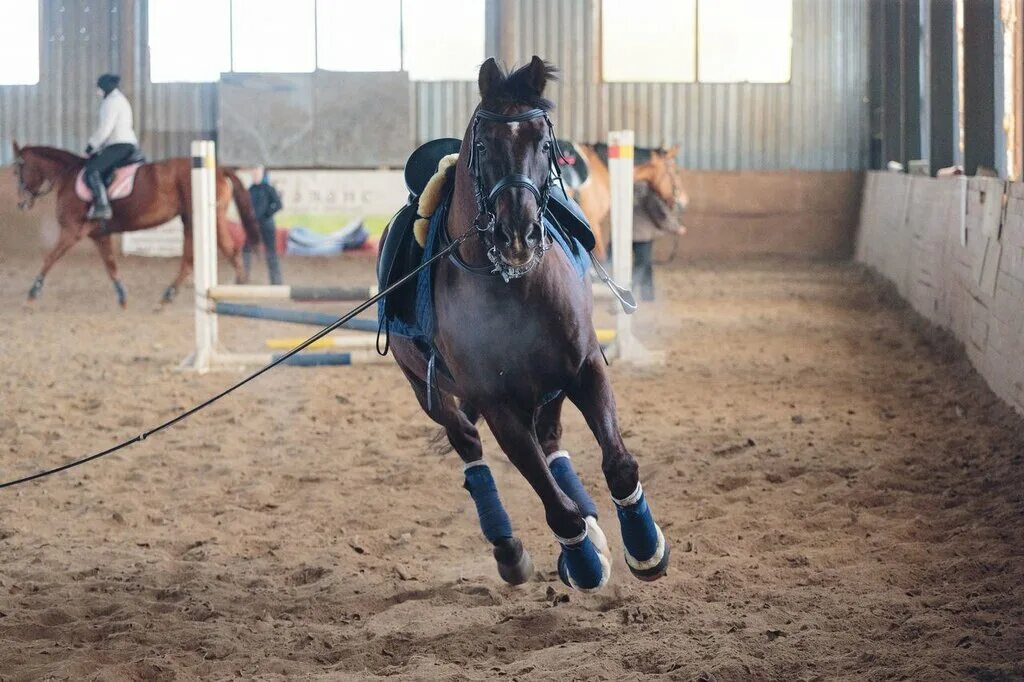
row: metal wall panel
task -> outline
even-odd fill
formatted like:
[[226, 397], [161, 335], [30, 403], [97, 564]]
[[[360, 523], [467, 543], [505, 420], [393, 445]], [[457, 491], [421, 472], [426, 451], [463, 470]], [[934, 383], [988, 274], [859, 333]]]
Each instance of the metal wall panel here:
[[[524, 63], [536, 53], [559, 65], [563, 74], [550, 93], [559, 105], [554, 117], [559, 135], [582, 141], [605, 140], [609, 128], [632, 127], [641, 146], [680, 144], [680, 160], [687, 168], [725, 170], [860, 170], [868, 165], [868, 3], [861, 0], [794, 0], [792, 80], [787, 84], [641, 83], [601, 83], [599, 67], [599, 0], [488, 0], [487, 49], [507, 62]], [[151, 84], [147, 75], [146, 0], [43, 0], [42, 82], [37, 86], [0, 87], [0, 162], [10, 162], [10, 138], [81, 148], [98, 109], [92, 85], [99, 72], [116, 67], [119, 58], [134, 59], [137, 81], [133, 93], [143, 146], [152, 159], [187, 154], [190, 139], [214, 137], [218, 115], [216, 84]], [[411, 133], [416, 144], [440, 136], [461, 136], [476, 102], [476, 83], [468, 82], [415, 82], [410, 85]], [[131, 11], [135, 18], [134, 40], [130, 50], [118, 49], [120, 11]]]

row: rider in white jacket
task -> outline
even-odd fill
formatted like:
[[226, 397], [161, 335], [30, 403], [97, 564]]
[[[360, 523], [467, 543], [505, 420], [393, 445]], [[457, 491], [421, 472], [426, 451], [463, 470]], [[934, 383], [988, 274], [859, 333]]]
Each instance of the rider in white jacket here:
[[96, 130], [89, 139], [86, 153], [90, 158], [86, 161], [84, 180], [95, 198], [86, 218], [92, 220], [108, 220], [113, 216], [103, 177], [127, 161], [136, 154], [138, 139], [133, 128], [133, 117], [130, 102], [118, 88], [120, 77], [113, 74], [103, 74], [96, 82], [103, 99], [100, 109], [100, 121]]

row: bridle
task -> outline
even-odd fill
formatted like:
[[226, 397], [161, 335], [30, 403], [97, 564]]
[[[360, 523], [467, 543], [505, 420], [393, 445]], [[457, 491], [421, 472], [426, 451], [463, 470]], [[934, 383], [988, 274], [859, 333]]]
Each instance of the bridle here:
[[[487, 256], [493, 266], [486, 274], [501, 275], [506, 282], [525, 275], [539, 263], [545, 251], [551, 248], [544, 217], [552, 187], [556, 181], [561, 183], [561, 174], [557, 162], [561, 155], [552, 123], [546, 111], [538, 107], [516, 114], [501, 114], [485, 109], [477, 109], [472, 122], [469, 155], [467, 161], [469, 171], [474, 180], [474, 193], [478, 211], [473, 223], [488, 247]], [[485, 187], [480, 160], [483, 143], [477, 135], [481, 121], [500, 123], [519, 123], [533, 120], [543, 118], [548, 131], [547, 148], [549, 171], [541, 188], [527, 175], [520, 173], [511, 173], [499, 179], [489, 190]], [[495, 243], [496, 217], [495, 202], [502, 193], [514, 188], [522, 188], [534, 195], [538, 205], [538, 213], [536, 219], [541, 228], [541, 236], [533, 257], [525, 266], [515, 266], [508, 264], [500, 254]]]
[[54, 187], [54, 183], [48, 179], [46, 179], [40, 190], [33, 190], [28, 187], [24, 180], [23, 173], [25, 162], [24, 158], [19, 155], [15, 161], [14, 174], [18, 182], [18, 193], [20, 197], [24, 197], [17, 203], [20, 210], [26, 210], [31, 209], [36, 200], [50, 193]]

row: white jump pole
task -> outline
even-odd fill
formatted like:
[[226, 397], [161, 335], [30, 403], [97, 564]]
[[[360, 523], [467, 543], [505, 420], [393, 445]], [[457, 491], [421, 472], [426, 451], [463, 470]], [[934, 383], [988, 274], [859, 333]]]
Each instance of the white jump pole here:
[[218, 340], [218, 327], [217, 316], [209, 310], [208, 291], [217, 284], [216, 187], [216, 158], [214, 141], [198, 140], [191, 143], [191, 179], [195, 322], [195, 350], [190, 367], [200, 373], [209, 372]]
[[[608, 162], [610, 175], [612, 271], [613, 278], [623, 287], [631, 288], [633, 265], [632, 257], [634, 158], [634, 131], [630, 130], [609, 131], [608, 144]], [[636, 353], [637, 349], [632, 332], [632, 317], [617, 309], [615, 320], [616, 337], [613, 354], [619, 359], [629, 361]]]

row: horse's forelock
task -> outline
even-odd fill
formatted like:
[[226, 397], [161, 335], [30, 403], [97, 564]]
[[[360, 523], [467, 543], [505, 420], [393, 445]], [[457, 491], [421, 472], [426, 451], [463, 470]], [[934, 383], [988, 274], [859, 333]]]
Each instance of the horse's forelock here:
[[543, 96], [542, 92], [546, 84], [557, 80], [558, 68], [547, 62], [543, 62], [542, 71], [538, 74], [534, 69], [533, 63], [506, 71], [498, 65], [501, 72], [501, 79], [492, 85], [483, 104], [502, 105], [520, 104], [548, 111], [554, 110], [555, 105], [553, 101]]

